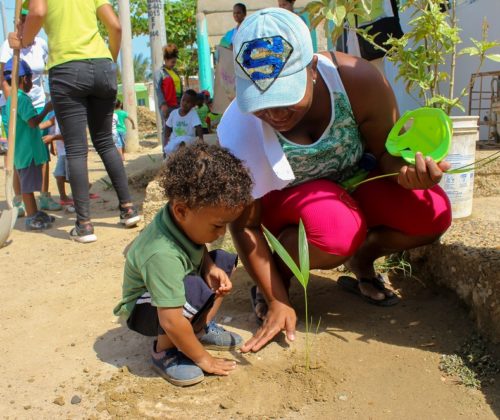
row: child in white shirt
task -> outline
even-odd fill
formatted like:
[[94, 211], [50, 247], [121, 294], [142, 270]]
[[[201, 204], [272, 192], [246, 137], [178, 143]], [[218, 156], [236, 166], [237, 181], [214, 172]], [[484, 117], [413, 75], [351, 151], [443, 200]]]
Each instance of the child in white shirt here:
[[180, 108], [173, 110], [168, 117], [166, 124], [165, 136], [163, 145], [164, 155], [171, 153], [175, 150], [182, 144], [188, 144], [194, 142], [197, 138], [203, 141], [203, 132], [201, 122], [195, 109], [197, 98], [197, 94], [194, 90], [190, 89], [185, 91], [181, 99]]

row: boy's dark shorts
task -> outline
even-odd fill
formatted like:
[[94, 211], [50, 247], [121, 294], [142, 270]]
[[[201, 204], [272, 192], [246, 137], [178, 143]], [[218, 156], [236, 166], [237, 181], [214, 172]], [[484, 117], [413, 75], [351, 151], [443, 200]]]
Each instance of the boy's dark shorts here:
[[[187, 275], [184, 280], [186, 303], [184, 304], [183, 311], [184, 316], [190, 320], [191, 324], [195, 324], [200, 318], [203, 318], [212, 307], [215, 299], [215, 294], [209, 287], [201, 276], [193, 275]], [[148, 291], [137, 300], [132, 312], [127, 320], [127, 326], [132, 330], [146, 336], [155, 336], [165, 334], [159, 323], [157, 307], [151, 305], [151, 298]], [[219, 249], [219, 250], [210, 251], [209, 254], [217, 267], [221, 268], [229, 277], [237, 264], [238, 256]]]
[[17, 170], [19, 176], [21, 189], [21, 193], [32, 193], [36, 191], [41, 191], [42, 183], [42, 165], [35, 165], [35, 161], [32, 161], [29, 167]]

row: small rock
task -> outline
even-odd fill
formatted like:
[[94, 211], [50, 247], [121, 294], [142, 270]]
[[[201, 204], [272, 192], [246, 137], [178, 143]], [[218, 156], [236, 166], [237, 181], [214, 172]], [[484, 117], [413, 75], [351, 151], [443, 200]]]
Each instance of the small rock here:
[[338, 399], [341, 401], [346, 401], [348, 400], [348, 396], [344, 394], [340, 394], [342, 395], [339, 395]]
[[391, 324], [393, 325], [397, 323], [397, 320], [393, 319], [391, 319], [390, 321], [390, 325]]
[[24, 410], [30, 410], [32, 408], [31, 405], [26, 405], [22, 408], [24, 408]]
[[90, 372], [89, 367], [88, 369], [87, 367], [83, 369], [84, 374], [85, 373], [89, 373]]
[[120, 372], [125, 373], [130, 373], [130, 371], [127, 365], [124, 366], [119, 369]]
[[59, 396], [53, 400], [53, 403], [57, 405], [61, 406], [65, 405], [65, 401], [63, 396]]
[[75, 405], [80, 403], [81, 401], [81, 397], [77, 395], [74, 395], [71, 399], [71, 404]]

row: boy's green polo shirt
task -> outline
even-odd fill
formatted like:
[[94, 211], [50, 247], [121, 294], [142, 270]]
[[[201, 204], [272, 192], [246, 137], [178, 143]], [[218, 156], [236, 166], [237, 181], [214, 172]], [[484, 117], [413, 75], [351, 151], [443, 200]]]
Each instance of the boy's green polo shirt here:
[[205, 246], [195, 244], [182, 232], [173, 219], [167, 205], [158, 212], [154, 219], [136, 239], [127, 253], [121, 302], [114, 308], [114, 314], [118, 316], [129, 316], [138, 298], [148, 290], [151, 296], [151, 305], [158, 307], [182, 307], [185, 302], [184, 277], [192, 273], [199, 273], [204, 254]]
[[[18, 104], [17, 115], [15, 147], [14, 165], [16, 169], [23, 169], [29, 167], [32, 161], [37, 165], [41, 165], [49, 160], [48, 150], [42, 139], [41, 130], [37, 127], [30, 127], [28, 121], [38, 115], [33, 105], [31, 98], [23, 90], [18, 90]], [[9, 128], [9, 119], [11, 103], [11, 98], [9, 97], [5, 106], [2, 111], [2, 120], [8, 134]]]

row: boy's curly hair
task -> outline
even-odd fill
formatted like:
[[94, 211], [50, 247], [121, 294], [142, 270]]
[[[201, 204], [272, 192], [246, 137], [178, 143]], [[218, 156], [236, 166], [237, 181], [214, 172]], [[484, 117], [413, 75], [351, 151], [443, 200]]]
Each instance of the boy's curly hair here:
[[252, 200], [251, 194], [253, 183], [248, 171], [241, 161], [235, 157], [226, 149], [219, 146], [210, 145], [202, 141], [196, 141], [195, 143], [180, 147], [168, 157], [166, 163], [159, 176], [160, 184], [169, 200], [175, 199], [184, 202], [191, 209], [196, 209], [204, 207], [219, 207], [234, 208], [248, 205]]

